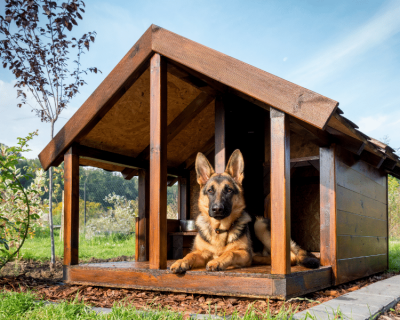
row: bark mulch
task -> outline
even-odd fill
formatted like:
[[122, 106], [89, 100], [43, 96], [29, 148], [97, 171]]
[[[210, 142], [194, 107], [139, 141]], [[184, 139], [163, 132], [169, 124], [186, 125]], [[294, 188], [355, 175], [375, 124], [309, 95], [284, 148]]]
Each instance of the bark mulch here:
[[376, 319], [378, 320], [390, 320], [388, 319], [400, 320], [400, 301], [396, 306], [385, 312]]
[[[217, 314], [231, 314], [236, 311], [241, 315], [245, 314], [249, 307], [253, 306], [260, 313], [267, 313], [268, 307], [272, 314], [278, 313], [283, 307], [299, 311], [306, 309], [332, 299], [349, 292], [354, 291], [377, 281], [385, 279], [395, 275], [395, 273], [383, 273], [346, 284], [313, 293], [306, 296], [285, 301], [238, 298], [192, 294], [160, 292], [88, 286], [62, 284], [62, 261], [57, 261], [55, 270], [50, 270], [48, 262], [44, 263], [33, 261], [20, 261], [18, 266], [14, 263], [7, 266], [1, 270], [0, 287], [10, 291], [20, 291], [24, 292], [31, 290], [36, 293], [37, 297], [46, 300], [55, 302], [65, 300], [69, 301], [77, 299], [93, 306], [111, 308], [115, 302], [124, 305], [131, 305], [141, 310], [163, 308], [178, 312], [204, 314], [208, 313]], [[387, 317], [394, 317], [395, 313], [386, 312], [379, 320], [387, 320]], [[129, 257], [120, 257], [112, 261], [123, 261]], [[398, 320], [400, 320], [399, 312], [400, 306], [396, 306]], [[97, 259], [93, 259], [89, 262], [101, 262]]]

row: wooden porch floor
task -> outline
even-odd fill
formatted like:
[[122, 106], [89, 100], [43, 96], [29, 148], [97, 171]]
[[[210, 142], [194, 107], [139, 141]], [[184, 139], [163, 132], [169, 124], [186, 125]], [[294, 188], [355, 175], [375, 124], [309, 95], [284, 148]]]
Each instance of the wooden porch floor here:
[[[312, 270], [298, 266], [293, 266], [291, 275], [271, 275], [271, 266], [253, 266], [246, 268], [231, 268], [225, 271], [215, 272], [207, 272], [204, 268], [191, 270], [182, 275], [171, 274], [169, 270], [154, 270], [149, 268], [149, 262], [107, 262], [105, 263], [91, 263], [64, 267], [64, 281], [73, 284], [131, 288], [147, 290], [194, 293], [231, 296], [239, 296], [257, 298], [272, 298], [283, 299], [304, 294], [331, 286], [331, 267], [323, 267]], [[175, 261], [169, 260], [168, 267]]]

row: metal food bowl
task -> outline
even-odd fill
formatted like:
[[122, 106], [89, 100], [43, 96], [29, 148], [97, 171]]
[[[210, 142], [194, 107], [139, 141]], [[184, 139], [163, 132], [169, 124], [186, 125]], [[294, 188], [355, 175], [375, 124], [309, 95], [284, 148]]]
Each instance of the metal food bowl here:
[[184, 232], [194, 231], [196, 230], [195, 221], [196, 220], [180, 220], [181, 231]]

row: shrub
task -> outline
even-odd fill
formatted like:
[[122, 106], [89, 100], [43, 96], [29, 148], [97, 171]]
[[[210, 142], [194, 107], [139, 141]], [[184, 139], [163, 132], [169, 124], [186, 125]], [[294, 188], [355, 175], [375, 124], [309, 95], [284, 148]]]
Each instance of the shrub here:
[[39, 218], [43, 215], [43, 208], [40, 197], [45, 190], [44, 186], [46, 181], [44, 171], [40, 170], [35, 171], [36, 177], [28, 188], [24, 188], [20, 181], [23, 178], [27, 179], [34, 176], [27, 170], [26, 174], [21, 174], [21, 170], [16, 168], [20, 160], [26, 160], [22, 155], [23, 152], [29, 151], [27, 142], [33, 138], [37, 133], [35, 132], [30, 134], [25, 138], [19, 138], [18, 146], [14, 147], [9, 147], [2, 146], [0, 154], [0, 249], [0, 269], [18, 253], [26, 238], [32, 230], [33, 225], [38, 225], [42, 222]]

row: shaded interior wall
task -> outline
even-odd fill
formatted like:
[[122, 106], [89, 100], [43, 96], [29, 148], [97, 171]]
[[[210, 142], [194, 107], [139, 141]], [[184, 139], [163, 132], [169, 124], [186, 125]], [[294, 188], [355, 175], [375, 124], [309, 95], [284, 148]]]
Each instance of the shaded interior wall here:
[[[251, 215], [263, 215], [264, 189], [264, 182], [263, 178], [264, 166], [264, 124], [265, 118], [269, 118], [269, 113], [263, 109], [253, 104], [234, 95], [224, 96], [224, 101], [226, 109], [225, 115], [226, 123], [226, 159], [228, 160], [234, 150], [239, 149], [243, 154], [245, 165], [245, 178], [243, 184], [245, 195], [247, 210]], [[195, 170], [193, 169], [190, 174], [190, 217], [195, 218], [199, 212], [197, 204], [199, 193], [199, 186], [197, 183]], [[207, 156], [212, 165], [214, 165], [214, 151]]]
[[320, 203], [319, 180], [319, 171], [312, 166], [307, 166], [305, 167], [300, 167], [295, 169], [291, 177], [291, 238], [304, 249], [309, 251], [316, 252], [320, 252]]
[[341, 283], [364, 277], [388, 269], [388, 241], [387, 174], [362, 161], [358, 160], [354, 155], [342, 149], [337, 146], [335, 161], [336, 183], [336, 219], [337, 241], [337, 274], [336, 283]]

